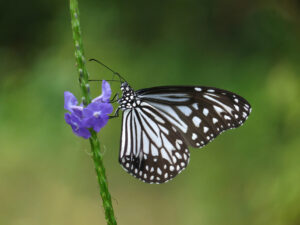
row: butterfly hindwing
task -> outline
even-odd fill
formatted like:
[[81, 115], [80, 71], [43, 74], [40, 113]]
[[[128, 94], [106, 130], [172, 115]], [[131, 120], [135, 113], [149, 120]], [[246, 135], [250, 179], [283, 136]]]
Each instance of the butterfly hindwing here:
[[123, 120], [121, 140], [121, 147], [119, 161], [125, 170], [137, 178], [148, 183], [163, 183], [173, 178], [185, 168], [189, 161], [189, 151], [181, 135], [177, 130], [171, 129], [171, 124], [163, 116], [156, 114], [156, 111], [149, 105], [143, 103], [143, 107], [137, 107], [123, 112]]

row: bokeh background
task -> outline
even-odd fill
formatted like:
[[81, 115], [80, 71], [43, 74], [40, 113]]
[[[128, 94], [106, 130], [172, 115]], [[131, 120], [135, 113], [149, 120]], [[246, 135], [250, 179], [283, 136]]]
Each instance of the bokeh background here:
[[[121, 128], [121, 118], [110, 120], [108, 125], [99, 134], [116, 216], [119, 224], [171, 225], [296, 225], [300, 224], [300, 75], [300, 5], [298, 0], [261, 1], [215, 0], [193, 1], [172, 0], [160, 1], [104, 1], [87, 0], [80, 1], [81, 21], [86, 57], [99, 59], [123, 75], [135, 89], [161, 85], [201, 85], [214, 86], [238, 93], [249, 100], [254, 110], [245, 125], [238, 129], [226, 132], [203, 149], [191, 149], [191, 162], [187, 169], [175, 179], [168, 183], [160, 185], [149, 185], [136, 180], [122, 169], [118, 163], [119, 140]], [[0, 0], [0, 101], [0, 225], [58, 225], [105, 224], [104, 217], [88, 141], [74, 136], [64, 121], [63, 93], [66, 89], [81, 97], [75, 65], [68, 1], [53, 0], [9, 1]], [[92, 79], [111, 79], [112, 73], [95, 63], [89, 61], [87, 65]], [[99, 83], [95, 82], [91, 84], [92, 96], [98, 96], [101, 91]], [[119, 83], [112, 83], [114, 92], [119, 92]]]

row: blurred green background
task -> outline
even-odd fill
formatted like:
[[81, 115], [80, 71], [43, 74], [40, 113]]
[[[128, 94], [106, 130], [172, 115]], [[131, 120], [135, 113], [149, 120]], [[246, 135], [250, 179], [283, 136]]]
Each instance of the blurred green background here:
[[[160, 185], [149, 185], [136, 180], [122, 169], [118, 163], [118, 156], [121, 125], [121, 118], [110, 120], [108, 125], [99, 134], [116, 216], [119, 224], [196, 225], [300, 225], [300, 140], [299, 136], [300, 122], [300, 5], [298, 0], [278, 1], [255, 1], [221, 0], [187, 1], [177, 0], [155, 1], [99, 1], [87, 0], [79, 2], [84, 45], [87, 58], [97, 58], [123, 75], [135, 89], [161, 85], [202, 85], [213, 86], [233, 91], [245, 97], [252, 105], [253, 111], [245, 125], [239, 129], [226, 132], [203, 149], [191, 149], [191, 162], [187, 169], [175, 179], [168, 183]], [[0, 1], [0, 66], [1, 70], [0, 81], [0, 225], [58, 225], [105, 224], [104, 217], [88, 141], [74, 136], [64, 121], [63, 93], [66, 89], [81, 97], [75, 65], [73, 41], [70, 26], [68, 2], [60, 0], [6, 1]], [[90, 61], [87, 65], [92, 79], [110, 79], [112, 74], [96, 63]], [[91, 86], [93, 96], [99, 95], [101, 91], [99, 83], [94, 82]], [[114, 92], [119, 91], [119, 83], [112, 83]]]

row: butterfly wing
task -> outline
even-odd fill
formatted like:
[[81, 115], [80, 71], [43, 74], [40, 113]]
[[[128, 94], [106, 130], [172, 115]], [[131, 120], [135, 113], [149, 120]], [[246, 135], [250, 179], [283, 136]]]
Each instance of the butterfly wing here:
[[226, 130], [236, 128], [242, 125], [248, 117], [251, 111], [251, 106], [244, 98], [234, 93], [224, 90], [210, 87], [172, 86], [167, 86], [163, 87], [158, 87], [143, 89], [136, 92], [138, 97], [142, 102], [142, 108], [144, 103], [149, 104], [154, 108], [170, 122], [174, 128], [178, 130], [184, 139], [184, 141], [187, 145], [200, 148], [204, 146]]
[[122, 166], [128, 173], [141, 180], [148, 183], [163, 183], [173, 178], [185, 168], [189, 161], [189, 151], [180, 133], [176, 130], [170, 129], [172, 126], [169, 121], [155, 111], [152, 106], [145, 103], [143, 107], [139, 107], [124, 111], [123, 116], [121, 140], [121, 145], [119, 161]]
[[119, 159], [120, 163], [127, 172], [147, 183], [163, 183], [173, 178], [185, 168], [189, 162], [189, 153], [188, 146], [201, 148], [212, 140], [225, 130], [235, 128], [241, 126], [248, 117], [251, 111], [250, 105], [245, 99], [238, 95], [231, 92], [220, 89], [209, 87], [170, 86], [142, 89], [136, 92], [136, 99], [140, 101], [140, 104], [124, 111], [123, 116], [121, 142], [121, 147]]

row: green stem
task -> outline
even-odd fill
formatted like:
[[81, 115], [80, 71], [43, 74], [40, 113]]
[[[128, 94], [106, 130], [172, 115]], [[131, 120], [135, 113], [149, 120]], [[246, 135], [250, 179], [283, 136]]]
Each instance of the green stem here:
[[[79, 75], [79, 81], [82, 92], [83, 97], [82, 98], [83, 103], [86, 107], [91, 101], [91, 98], [89, 90], [88, 77], [89, 77], [88, 72], [85, 66], [85, 62], [83, 46], [82, 42], [80, 25], [79, 18], [79, 13], [78, 4], [77, 0], [70, 0], [71, 23], [72, 27], [73, 36], [75, 47], [75, 53], [76, 63]], [[100, 189], [100, 194], [102, 198], [104, 210], [105, 210], [105, 216], [108, 225], [116, 225], [117, 223], [114, 214], [110, 193], [109, 193], [107, 180], [105, 172], [105, 168], [103, 164], [102, 156], [100, 152], [100, 144], [98, 139], [97, 134], [94, 130], [90, 130], [91, 134], [90, 142], [93, 158], [95, 168], [97, 176]]]

